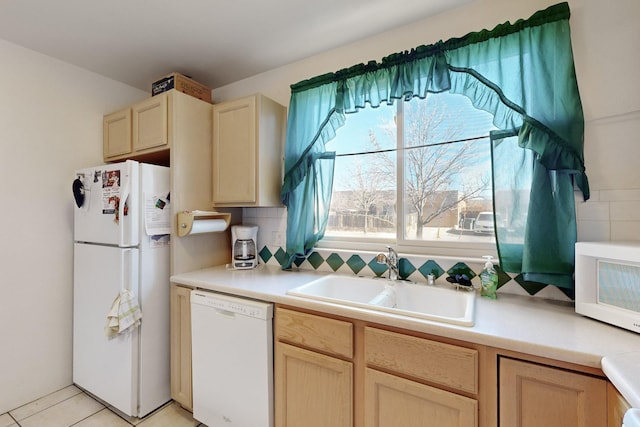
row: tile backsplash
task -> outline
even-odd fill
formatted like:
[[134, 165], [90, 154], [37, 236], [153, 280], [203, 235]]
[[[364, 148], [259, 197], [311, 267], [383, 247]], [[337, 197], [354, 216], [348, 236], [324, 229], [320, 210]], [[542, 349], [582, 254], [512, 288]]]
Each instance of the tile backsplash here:
[[257, 246], [259, 250], [264, 247], [285, 247], [286, 243], [286, 208], [243, 208], [243, 224], [254, 224], [259, 226], [258, 239]]
[[640, 241], [640, 168], [638, 168], [638, 136], [640, 132], [640, 110], [594, 119], [585, 121], [585, 136], [584, 151], [586, 171], [591, 189], [591, 198], [586, 202], [582, 201], [582, 197], [576, 193], [576, 209], [579, 241]]
[[[283, 264], [285, 259], [286, 229], [286, 208], [243, 208], [243, 223], [259, 225], [259, 229], [257, 246], [261, 264], [279, 266]], [[433, 273], [436, 277], [436, 283], [446, 282], [446, 276], [458, 274], [467, 274], [475, 288], [479, 288], [479, 275], [484, 265], [484, 260], [478, 259], [425, 256], [399, 253], [399, 257], [407, 259], [402, 264], [401, 275], [415, 282], [426, 282], [426, 276]], [[378, 252], [337, 250], [333, 249], [317, 249], [304, 261], [295, 265], [296, 268], [362, 276], [386, 276], [386, 266], [378, 264], [375, 259]], [[520, 277], [503, 272], [499, 270], [499, 293], [505, 292], [566, 301], [571, 299], [555, 286], [536, 287], [522, 281]]]
[[579, 197], [576, 201], [578, 236], [580, 241], [640, 241], [640, 189], [630, 189], [628, 190], [598, 190], [592, 191], [590, 200], [583, 202]]

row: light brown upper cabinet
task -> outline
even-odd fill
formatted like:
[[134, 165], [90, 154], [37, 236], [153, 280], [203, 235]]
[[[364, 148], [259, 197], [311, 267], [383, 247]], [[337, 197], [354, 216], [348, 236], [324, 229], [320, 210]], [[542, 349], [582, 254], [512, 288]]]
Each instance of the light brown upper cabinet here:
[[103, 156], [105, 161], [125, 155], [130, 154], [133, 150], [132, 144], [131, 121], [131, 107], [123, 109], [104, 116], [103, 121]]
[[282, 182], [282, 166], [286, 113], [285, 107], [262, 95], [257, 94], [244, 98], [215, 104], [213, 108], [213, 153], [212, 166], [213, 202], [215, 206], [238, 207], [281, 207], [280, 193]]
[[144, 100], [132, 106], [132, 126], [133, 136], [132, 138], [134, 151], [138, 153], [161, 150], [168, 148], [168, 109], [167, 92]]
[[[103, 154], [105, 163], [130, 159], [151, 163], [169, 165], [169, 150], [179, 143], [186, 150], [191, 150], [193, 155], [199, 157], [207, 156], [207, 171], [211, 168], [210, 156], [211, 142], [211, 104], [175, 90], [170, 90], [161, 94], [147, 98], [128, 107], [107, 115], [103, 119]], [[206, 153], [201, 150], [200, 141], [206, 141], [207, 145]], [[199, 115], [202, 110], [208, 112], [208, 117], [204, 118]], [[209, 206], [211, 197], [207, 196]], [[206, 135], [201, 132], [208, 129]], [[210, 195], [210, 190], [206, 193]]]
[[167, 92], [144, 100], [126, 108], [107, 115], [103, 119], [103, 154], [105, 162], [118, 161], [128, 159], [136, 159], [145, 160], [144, 157], [162, 151], [166, 151], [169, 147], [168, 124], [168, 97], [171, 95]]

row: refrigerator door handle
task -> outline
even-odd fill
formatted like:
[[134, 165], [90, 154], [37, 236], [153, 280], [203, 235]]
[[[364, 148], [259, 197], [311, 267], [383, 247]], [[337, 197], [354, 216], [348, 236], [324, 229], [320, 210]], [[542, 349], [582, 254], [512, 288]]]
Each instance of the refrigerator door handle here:
[[[125, 185], [121, 189], [121, 199], [118, 208], [118, 217], [120, 221], [124, 221], [125, 218], [128, 214], [128, 201], [130, 193], [130, 180], [125, 180]], [[124, 230], [124, 227], [119, 229]]]
[[122, 176], [120, 192], [120, 203], [118, 207], [118, 224], [121, 246], [136, 246], [140, 243], [139, 236], [139, 216], [143, 212], [140, 210], [139, 199], [142, 190], [139, 187], [139, 169], [133, 161], [127, 160], [122, 167]]
[[137, 298], [137, 289], [135, 289], [137, 284], [136, 276], [137, 274], [137, 268], [134, 268], [133, 256], [137, 253], [137, 249], [124, 249], [123, 254], [123, 266], [121, 272], [122, 276], [121, 285], [121, 291], [132, 291]]

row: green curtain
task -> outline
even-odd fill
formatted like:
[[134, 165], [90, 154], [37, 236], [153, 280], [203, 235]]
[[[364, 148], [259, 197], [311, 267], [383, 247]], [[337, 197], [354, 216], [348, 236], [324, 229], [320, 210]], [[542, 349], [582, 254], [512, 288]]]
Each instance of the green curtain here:
[[361, 108], [417, 97], [424, 98], [429, 93], [449, 91], [467, 96], [476, 107], [492, 113], [497, 131], [492, 134], [492, 144], [495, 218], [501, 218], [496, 224], [496, 234], [501, 267], [504, 271], [521, 273], [524, 280], [544, 283], [572, 289], [573, 249], [576, 240], [575, 209], [573, 195], [574, 183], [582, 192], [585, 200], [590, 197], [583, 159], [583, 114], [575, 76], [569, 26], [570, 10], [566, 2], [535, 13], [532, 17], [435, 44], [391, 55], [378, 62], [363, 64], [292, 85], [285, 158], [285, 178], [282, 193], [283, 202], [288, 207], [287, 250], [291, 262], [308, 254], [324, 233], [330, 201], [333, 154], [325, 152], [324, 146], [344, 122], [344, 114], [357, 112]]
[[333, 181], [333, 169], [336, 153], [325, 152], [324, 145], [335, 136], [335, 130], [344, 124], [344, 117], [335, 113], [336, 83], [319, 86], [309, 91], [302, 91], [291, 97], [287, 127], [287, 140], [285, 148], [285, 169], [286, 173], [282, 189], [282, 200], [288, 211], [286, 236], [288, 262], [283, 265], [283, 269], [289, 269], [294, 261], [306, 257], [317, 242], [323, 237], [328, 217]]

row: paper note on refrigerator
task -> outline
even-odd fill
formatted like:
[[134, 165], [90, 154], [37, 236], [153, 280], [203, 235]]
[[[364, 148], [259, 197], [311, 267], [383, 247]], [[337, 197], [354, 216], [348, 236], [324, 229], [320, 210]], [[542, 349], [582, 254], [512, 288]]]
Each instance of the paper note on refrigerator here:
[[150, 236], [157, 235], [170, 234], [171, 230], [171, 219], [169, 201], [167, 196], [168, 192], [163, 195], [145, 195], [144, 218], [145, 228], [146, 234]]

